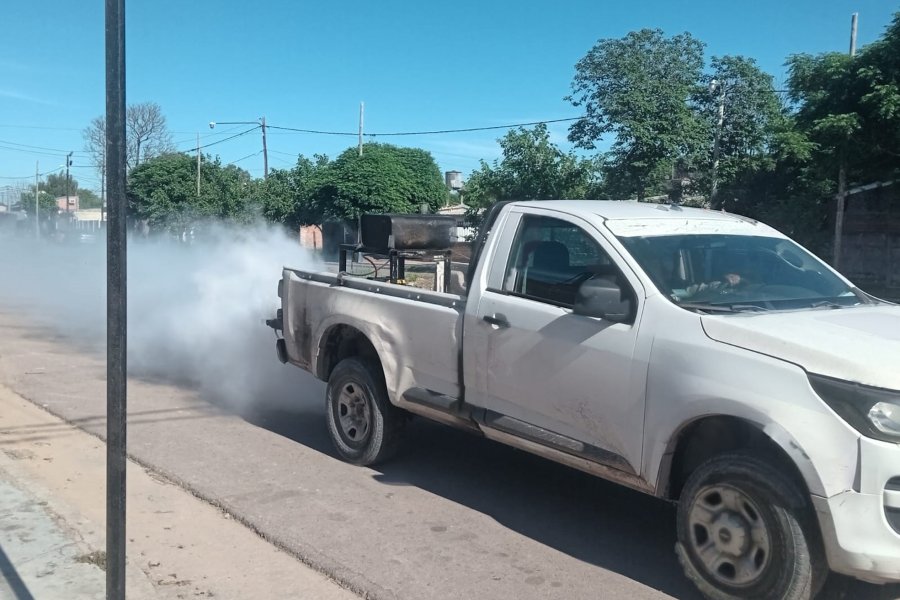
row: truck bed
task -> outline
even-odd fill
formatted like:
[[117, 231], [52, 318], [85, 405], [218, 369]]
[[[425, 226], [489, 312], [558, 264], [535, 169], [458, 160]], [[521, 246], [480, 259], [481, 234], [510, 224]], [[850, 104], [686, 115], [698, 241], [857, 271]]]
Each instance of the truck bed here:
[[375, 349], [384, 369], [386, 386], [391, 402], [402, 407], [424, 395], [446, 398], [448, 402], [460, 398], [462, 387], [459, 353], [466, 299], [462, 296], [392, 284], [349, 275], [284, 268], [280, 288], [283, 308], [282, 323], [288, 361], [324, 379], [328, 376], [319, 360], [327, 343], [334, 343], [339, 328], [353, 328], [366, 337]]

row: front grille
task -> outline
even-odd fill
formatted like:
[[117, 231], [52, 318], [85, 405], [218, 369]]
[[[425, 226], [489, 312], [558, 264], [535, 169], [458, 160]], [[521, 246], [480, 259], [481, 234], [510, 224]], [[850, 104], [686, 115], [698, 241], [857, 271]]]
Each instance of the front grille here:
[[885, 512], [888, 523], [900, 535], [900, 477], [894, 477], [886, 484], [884, 495]]

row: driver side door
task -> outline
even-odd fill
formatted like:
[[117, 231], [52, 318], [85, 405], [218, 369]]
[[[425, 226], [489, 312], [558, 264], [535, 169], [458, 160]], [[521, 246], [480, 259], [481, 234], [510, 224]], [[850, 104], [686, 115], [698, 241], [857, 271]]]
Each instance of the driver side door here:
[[637, 331], [637, 317], [623, 324], [572, 313], [578, 286], [592, 276], [615, 272], [626, 285], [630, 285], [611, 256], [610, 247], [590, 224], [564, 215], [522, 214], [504, 267], [493, 269], [471, 325], [480, 331], [467, 348], [479, 352], [487, 390], [479, 399], [487, 410], [485, 419], [488, 426], [510, 426], [531, 432], [568, 452], [632, 473], [639, 473], [642, 448], [644, 403], [640, 387], [631, 384], [644, 376], [633, 362]]

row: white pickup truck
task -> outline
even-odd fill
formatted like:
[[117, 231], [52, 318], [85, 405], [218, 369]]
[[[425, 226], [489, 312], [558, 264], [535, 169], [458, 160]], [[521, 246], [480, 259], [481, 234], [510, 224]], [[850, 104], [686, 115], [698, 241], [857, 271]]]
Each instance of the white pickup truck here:
[[500, 204], [490, 211], [473, 249], [465, 296], [434, 292], [347, 275], [284, 269], [279, 291], [283, 307], [269, 324], [284, 334], [276, 343], [280, 359], [308, 370], [326, 382], [327, 427], [339, 454], [350, 462], [366, 465], [387, 459], [396, 447], [410, 412], [463, 429], [677, 503], [677, 553], [687, 575], [708, 598], [812, 599], [820, 590], [829, 569], [874, 583], [900, 582], [900, 307], [870, 297], [799, 245], [762, 223], [726, 213], [632, 202], [535, 201]]

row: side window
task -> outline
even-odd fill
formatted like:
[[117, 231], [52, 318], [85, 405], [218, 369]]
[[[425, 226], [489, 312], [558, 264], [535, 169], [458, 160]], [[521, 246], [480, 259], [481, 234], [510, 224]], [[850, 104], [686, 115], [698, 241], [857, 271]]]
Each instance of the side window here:
[[584, 281], [595, 276], [613, 276], [617, 270], [607, 255], [592, 237], [575, 224], [554, 218], [527, 214], [522, 220], [512, 246], [504, 280], [504, 291], [536, 300], [568, 307], [573, 307], [578, 288]]

